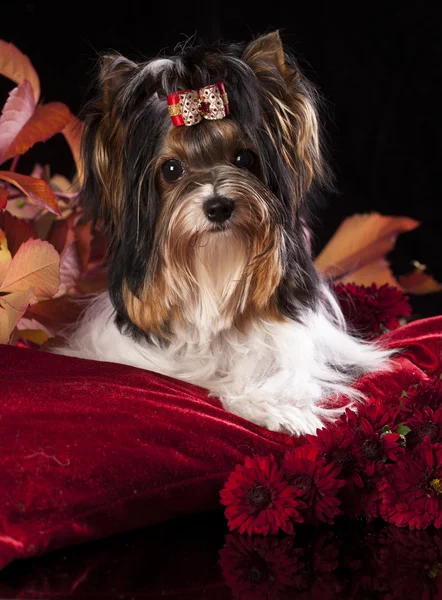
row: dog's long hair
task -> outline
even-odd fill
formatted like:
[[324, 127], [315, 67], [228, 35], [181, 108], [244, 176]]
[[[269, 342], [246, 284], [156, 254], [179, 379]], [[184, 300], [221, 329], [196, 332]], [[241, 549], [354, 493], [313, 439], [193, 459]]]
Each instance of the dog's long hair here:
[[[323, 402], [338, 394], [350, 404], [363, 396], [351, 383], [361, 374], [387, 368], [389, 352], [349, 335], [336, 300], [313, 266], [305, 225], [306, 215], [316, 188], [330, 183], [321, 148], [316, 95], [293, 59], [283, 51], [278, 33], [269, 34], [244, 45], [186, 46], [176, 56], [155, 59], [138, 64], [116, 55], [102, 57], [99, 79], [100, 93], [88, 111], [83, 149], [85, 176], [82, 198], [92, 217], [105, 223], [110, 239], [109, 292], [93, 302], [60, 353], [133, 365], [201, 385], [220, 398], [225, 409], [270, 429], [313, 434], [325, 421], [334, 419], [345, 410]], [[200, 90], [219, 81], [225, 86], [230, 114], [220, 119], [173, 127], [166, 97], [181, 90]]]
[[[82, 196], [94, 219], [104, 220], [110, 237], [109, 289], [119, 327], [134, 336], [167, 342], [178, 325], [214, 332], [234, 326], [243, 331], [256, 318], [274, 321], [299, 318], [305, 308], [315, 308], [319, 292], [318, 277], [312, 263], [302, 219], [315, 188], [331, 182], [323, 157], [318, 124], [316, 91], [302, 75], [295, 60], [283, 50], [278, 33], [271, 33], [245, 45], [235, 44], [207, 47], [186, 45], [179, 55], [138, 64], [118, 55], [103, 56], [99, 76], [100, 94], [88, 110], [83, 149], [86, 174]], [[181, 89], [197, 89], [221, 80], [227, 89], [231, 116], [220, 121], [205, 121], [190, 127], [172, 127], [165, 95]], [[215, 232], [201, 210], [205, 200], [212, 195], [232, 198], [236, 206], [227, 228]], [[185, 167], [185, 175], [171, 186], [161, 178], [161, 168], [169, 158], [178, 158]], [[235, 156], [248, 149], [256, 159], [249, 170], [234, 165]]]

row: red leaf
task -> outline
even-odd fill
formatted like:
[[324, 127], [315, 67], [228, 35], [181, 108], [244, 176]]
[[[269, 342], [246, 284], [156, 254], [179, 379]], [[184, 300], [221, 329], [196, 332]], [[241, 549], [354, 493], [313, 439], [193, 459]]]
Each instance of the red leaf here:
[[43, 105], [37, 106], [33, 114], [18, 133], [8, 150], [4, 160], [23, 154], [36, 143], [45, 141], [57, 133], [61, 132], [70, 119], [71, 114], [67, 106], [62, 103], [56, 102]]
[[40, 84], [38, 76], [28, 57], [25, 55], [13, 45], [3, 40], [0, 40], [0, 74], [4, 75], [19, 85], [26, 79], [31, 85], [33, 92], [35, 104], [38, 102], [40, 95]]
[[60, 329], [66, 326], [73, 324], [84, 310], [84, 302], [78, 301], [78, 297], [63, 296], [56, 298], [52, 298], [43, 302], [40, 302], [34, 306], [29, 307], [25, 316], [36, 320], [41, 323], [52, 332], [55, 333]]
[[0, 164], [12, 157], [17, 153], [12, 152], [16, 144], [17, 137], [34, 113], [35, 105], [32, 89], [29, 82], [25, 80], [20, 85], [11, 91], [3, 109], [0, 119]]
[[61, 213], [56, 196], [49, 186], [42, 180], [20, 174], [7, 171], [0, 171], [0, 179], [8, 182], [19, 188], [22, 191], [37, 205], [53, 213], [61, 216]]
[[13, 257], [16, 254], [21, 245], [30, 239], [35, 239], [38, 237], [29, 224], [25, 220], [14, 217], [8, 211], [0, 212], [0, 228], [5, 232], [8, 244], [8, 247]]
[[81, 140], [84, 126], [83, 122], [78, 119], [72, 114], [69, 123], [65, 127], [62, 132], [66, 139], [70, 148], [75, 161], [79, 180], [81, 183], [83, 176], [83, 171], [81, 161]]
[[8, 199], [8, 193], [6, 189], [2, 186], [0, 184], [0, 209], [4, 209], [6, 207]]
[[73, 214], [67, 218], [62, 220], [56, 220], [53, 224], [47, 237], [47, 241], [52, 244], [59, 254], [61, 255], [65, 250], [74, 240], [74, 234], [73, 223], [75, 219], [75, 215]]

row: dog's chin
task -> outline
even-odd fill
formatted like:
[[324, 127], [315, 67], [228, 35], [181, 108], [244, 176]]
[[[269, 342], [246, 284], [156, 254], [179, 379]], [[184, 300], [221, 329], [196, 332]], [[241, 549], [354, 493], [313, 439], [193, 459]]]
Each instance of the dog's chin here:
[[209, 233], [215, 233], [213, 234], [229, 232], [233, 230], [232, 225], [228, 223], [219, 223], [217, 224], [211, 225], [210, 230], [209, 228]]

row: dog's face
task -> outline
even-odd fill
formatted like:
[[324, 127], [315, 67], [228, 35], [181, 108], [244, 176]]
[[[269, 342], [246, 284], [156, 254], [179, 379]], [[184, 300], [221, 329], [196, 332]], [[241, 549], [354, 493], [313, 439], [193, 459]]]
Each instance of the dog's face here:
[[[101, 94], [88, 116], [84, 145], [85, 171], [84, 201], [107, 226], [111, 241], [110, 294], [117, 312], [117, 322], [134, 332], [166, 340], [181, 326], [209, 333], [234, 326], [244, 329], [253, 318], [272, 320], [297, 317], [302, 309], [315, 302], [317, 283], [301, 220], [306, 196], [313, 182], [326, 180], [319, 142], [314, 93], [291, 58], [285, 55], [277, 32], [254, 40], [246, 48], [236, 45], [213, 48], [185, 48], [179, 56], [137, 64], [119, 56], [103, 57], [100, 76]], [[220, 81], [226, 86], [230, 114], [224, 118], [175, 127], [169, 114], [167, 95], [182, 90], [196, 90]]]

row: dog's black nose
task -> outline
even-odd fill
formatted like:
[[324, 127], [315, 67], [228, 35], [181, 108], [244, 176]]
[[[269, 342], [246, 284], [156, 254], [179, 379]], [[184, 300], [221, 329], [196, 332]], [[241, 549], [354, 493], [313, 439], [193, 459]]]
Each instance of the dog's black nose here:
[[228, 198], [222, 196], [218, 196], [207, 200], [204, 204], [204, 210], [207, 217], [210, 221], [217, 223], [222, 223], [228, 220], [231, 216], [233, 212], [234, 208], [234, 202]]

